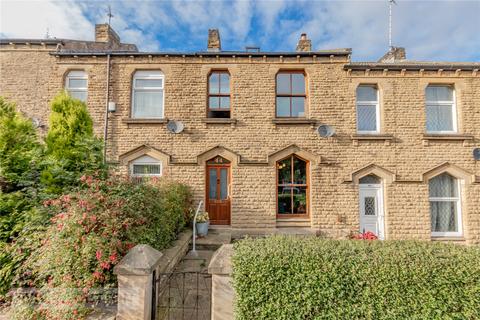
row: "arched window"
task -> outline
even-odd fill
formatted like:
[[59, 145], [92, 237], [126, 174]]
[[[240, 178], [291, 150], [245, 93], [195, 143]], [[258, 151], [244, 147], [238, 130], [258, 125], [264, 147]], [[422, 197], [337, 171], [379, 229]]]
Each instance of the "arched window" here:
[[208, 90], [208, 118], [230, 118], [230, 107], [231, 103], [230, 88], [230, 74], [226, 71], [214, 71], [209, 75]]
[[84, 102], [88, 101], [87, 100], [88, 92], [88, 77], [86, 72], [81, 70], [77, 70], [71, 71], [67, 74], [65, 81], [65, 88], [71, 97], [78, 99]]
[[377, 176], [373, 174], [371, 174], [366, 176], [365, 176], [359, 179], [359, 183], [362, 184], [381, 184], [381, 179]]
[[144, 155], [132, 161], [130, 165], [130, 173], [132, 177], [153, 177], [157, 176], [157, 177], [162, 175], [162, 165], [161, 161], [147, 155]]
[[160, 71], [151, 70], [147, 71], [136, 71], [133, 78], [132, 95], [132, 118], [164, 118], [164, 74]]
[[307, 173], [308, 162], [295, 155], [290, 156], [277, 162], [277, 215], [283, 217], [290, 215], [299, 216], [308, 214], [308, 171]]
[[357, 133], [380, 133], [380, 118], [378, 88], [374, 85], [361, 85], [357, 87], [356, 94], [357, 123]]
[[457, 122], [455, 100], [455, 93], [453, 87], [449, 85], [429, 85], [426, 89], [426, 130], [430, 133], [448, 133], [457, 132]]
[[306, 87], [305, 74], [301, 71], [280, 71], [276, 77], [276, 117], [305, 117], [306, 93]]
[[460, 189], [459, 180], [447, 173], [444, 173], [429, 180], [429, 195], [431, 219], [431, 228], [433, 236], [456, 236], [461, 235], [462, 231], [461, 212]]

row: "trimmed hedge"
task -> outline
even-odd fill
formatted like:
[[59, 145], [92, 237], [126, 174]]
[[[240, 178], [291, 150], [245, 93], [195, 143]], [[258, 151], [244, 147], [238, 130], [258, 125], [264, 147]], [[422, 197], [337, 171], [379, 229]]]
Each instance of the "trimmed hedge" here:
[[311, 237], [272, 236], [264, 239], [246, 239], [236, 243], [233, 261], [233, 275], [236, 294], [236, 319], [430, 319], [480, 319], [480, 248], [449, 244], [407, 241], [383, 241], [327, 240]]

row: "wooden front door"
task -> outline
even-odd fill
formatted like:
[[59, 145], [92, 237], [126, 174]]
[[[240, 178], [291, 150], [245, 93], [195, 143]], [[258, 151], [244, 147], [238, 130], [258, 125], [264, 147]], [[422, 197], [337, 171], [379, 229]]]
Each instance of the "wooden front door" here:
[[231, 204], [230, 197], [230, 162], [222, 157], [218, 156], [207, 162], [206, 175], [206, 210], [209, 214], [211, 224], [222, 225], [230, 225], [230, 219]]

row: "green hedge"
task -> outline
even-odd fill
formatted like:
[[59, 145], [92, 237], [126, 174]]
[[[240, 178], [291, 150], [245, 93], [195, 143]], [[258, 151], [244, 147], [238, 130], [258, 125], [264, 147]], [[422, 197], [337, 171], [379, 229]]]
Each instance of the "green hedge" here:
[[327, 240], [311, 237], [300, 238], [296, 237], [274, 236], [264, 239], [246, 239], [235, 244], [235, 253], [233, 259], [237, 319], [447, 319], [480, 319], [480, 247], [436, 243], [405, 241], [389, 241]]

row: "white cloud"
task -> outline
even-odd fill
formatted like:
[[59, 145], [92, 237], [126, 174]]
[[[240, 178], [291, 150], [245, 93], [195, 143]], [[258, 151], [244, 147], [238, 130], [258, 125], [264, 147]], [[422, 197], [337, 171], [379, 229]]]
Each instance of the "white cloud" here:
[[40, 1], [29, 1], [19, 0], [15, 1], [7, 0], [1, 0], [0, 5], [0, 33], [7, 37], [36, 38], [44, 38], [48, 29], [49, 35], [59, 38], [87, 39], [91, 40], [93, 37], [94, 24], [85, 17], [79, 5], [70, 1], [54, 1], [50, 0]]

